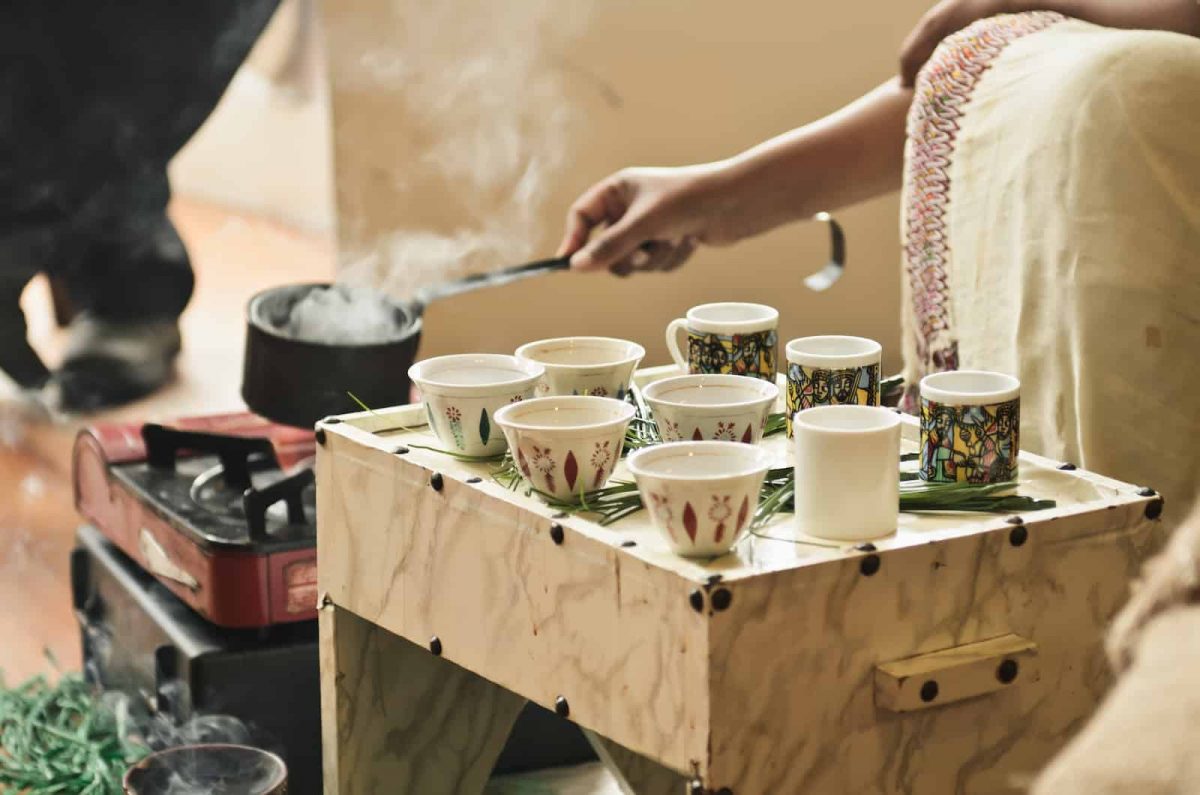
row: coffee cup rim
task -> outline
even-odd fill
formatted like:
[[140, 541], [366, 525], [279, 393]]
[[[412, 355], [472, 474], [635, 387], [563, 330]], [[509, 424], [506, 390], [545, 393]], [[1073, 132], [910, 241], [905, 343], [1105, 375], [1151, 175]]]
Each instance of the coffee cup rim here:
[[[545, 369], [540, 363], [505, 354], [475, 353], [445, 355], [428, 358], [415, 363], [408, 370], [409, 379], [423, 390], [446, 396], [468, 396], [515, 389], [522, 389], [533, 384], [544, 375]], [[475, 384], [450, 382], [438, 380], [438, 371], [458, 363], [467, 364], [476, 363], [501, 369], [506, 368], [511, 371], [513, 378]]]
[[[751, 332], [769, 330], [777, 326], [779, 319], [779, 311], [773, 307], [759, 303], [730, 301], [732, 302], [711, 302], [691, 307], [686, 314], [686, 324], [689, 329], [707, 333], [738, 332]], [[718, 320], [706, 319], [699, 316], [704, 310], [717, 307], [744, 307], [762, 311], [759, 316], [738, 320]]]
[[[644, 358], [646, 352], [643, 346], [633, 341], [618, 338], [599, 336], [566, 336], [536, 340], [526, 343], [517, 348], [514, 354], [516, 358], [533, 362], [547, 370], [570, 371], [583, 371], [601, 368], [614, 368], [638, 363]], [[577, 364], [543, 361], [530, 354], [537, 348], [557, 343], [573, 342], [613, 343], [626, 346], [627, 355], [606, 362]]]
[[1018, 398], [1020, 394], [1020, 381], [1014, 376], [999, 372], [979, 370], [956, 370], [930, 374], [920, 380], [920, 394], [922, 399], [941, 404], [963, 406], [991, 405], [1007, 402]]
[[[847, 335], [813, 335], [790, 340], [785, 347], [785, 355], [788, 362], [831, 369], [842, 369], [866, 366], [880, 363], [882, 354], [882, 345], [877, 341], [863, 337]], [[831, 354], [802, 350], [803, 345], [819, 342], [839, 342], [855, 348], [847, 352]]]
[[[635, 478], [646, 477], [669, 482], [696, 483], [711, 483], [748, 477], [767, 472], [770, 467], [770, 457], [762, 447], [731, 441], [679, 441], [653, 445], [633, 452], [626, 458], [626, 468]], [[711, 474], [680, 473], [676, 474], [650, 470], [651, 462], [660, 457], [678, 455], [683, 453], [714, 453], [736, 459], [737, 466], [727, 471]]]
[[[886, 407], [841, 404], [814, 407], [797, 412], [793, 417], [793, 430], [813, 433], [839, 435], [860, 435], [887, 432], [899, 426], [901, 421], [900, 415]], [[839, 415], [858, 418], [865, 423], [862, 427], [842, 427], [818, 424], [822, 419], [834, 419]]]
[[[550, 396], [525, 400], [503, 406], [494, 413], [493, 418], [502, 428], [525, 432], [550, 432], [562, 435], [593, 433], [627, 425], [636, 413], [634, 407], [628, 403], [607, 397], [578, 396]], [[556, 425], [522, 421], [520, 415], [550, 407], [602, 408], [616, 412], [613, 416], [603, 419], [571, 425]]]
[[[693, 409], [716, 410], [756, 406], [765, 402], [772, 403], [779, 397], [779, 389], [777, 385], [766, 380], [738, 375], [724, 374], [688, 374], [661, 379], [653, 382], [642, 388], [642, 394], [647, 402], [682, 409]], [[658, 393], [675, 386], [684, 387], [691, 385], [702, 386], [707, 383], [737, 387], [744, 387], [755, 394], [744, 399], [724, 403], [702, 404], [684, 403], [664, 397], [658, 397]]]

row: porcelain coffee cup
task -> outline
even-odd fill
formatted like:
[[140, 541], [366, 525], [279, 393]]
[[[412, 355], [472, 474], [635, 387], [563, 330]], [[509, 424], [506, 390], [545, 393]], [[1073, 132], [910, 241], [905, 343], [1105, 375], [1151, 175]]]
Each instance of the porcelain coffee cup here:
[[898, 524], [899, 499], [900, 416], [886, 408], [851, 405], [815, 407], [798, 413], [794, 419], [795, 489], [794, 504], [797, 527], [808, 535], [837, 540], [852, 541], [883, 537], [894, 532]]
[[729, 375], [707, 375], [700, 374], [673, 377], [653, 382], [642, 389], [643, 396], [650, 407], [661, 438], [667, 442], [690, 440], [724, 440], [755, 444], [761, 439], [767, 418], [778, 397], [779, 389], [775, 384], [762, 380]]
[[930, 482], [955, 482], [992, 483], [1014, 480], [1017, 475], [1019, 448], [1020, 402], [1020, 381], [1011, 375], [985, 371], [949, 371], [925, 376], [920, 382], [920, 478]]
[[787, 343], [785, 350], [787, 366], [786, 410], [788, 421], [788, 436], [793, 436], [792, 419], [797, 412], [819, 406], [843, 404], [877, 406], [880, 402], [880, 375], [882, 347], [879, 343], [866, 338], [836, 335], [823, 335], [795, 339]]
[[553, 396], [514, 403], [496, 412], [495, 420], [507, 437], [514, 461], [527, 482], [536, 489], [557, 499], [568, 501], [578, 499], [580, 494], [602, 488], [620, 459], [627, 427], [635, 412], [630, 403], [609, 398], [582, 396]]
[[416, 363], [409, 369], [409, 377], [420, 390], [430, 428], [447, 450], [471, 456], [491, 456], [503, 453], [507, 447], [505, 436], [493, 421], [496, 411], [506, 405], [533, 397], [535, 387], [543, 375], [543, 368], [535, 363], [520, 360], [512, 356], [493, 354], [458, 354], [431, 358]]
[[[751, 303], [723, 302], [700, 305], [688, 310], [686, 317], [671, 321], [666, 330], [666, 344], [676, 364], [691, 374], [724, 374], [757, 377], [774, 383], [777, 367], [779, 312], [772, 307]], [[686, 351], [679, 340], [686, 332]]]
[[536, 363], [544, 368], [545, 374], [537, 389], [538, 396], [564, 396], [577, 395], [623, 399], [632, 381], [635, 370], [645, 354], [645, 349], [637, 343], [615, 338], [587, 336], [576, 336], [540, 340], [523, 345], [514, 352], [518, 358]]
[[748, 528], [757, 510], [762, 484], [770, 463], [770, 456], [760, 447], [725, 441], [667, 443], [646, 447], [631, 454], [626, 463], [636, 482], [651, 519], [676, 554], [689, 557], [710, 557], [727, 553]]

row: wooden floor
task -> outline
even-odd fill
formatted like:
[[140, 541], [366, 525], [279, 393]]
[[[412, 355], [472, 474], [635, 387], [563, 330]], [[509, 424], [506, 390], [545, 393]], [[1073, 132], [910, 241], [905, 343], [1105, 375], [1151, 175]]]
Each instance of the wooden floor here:
[[[0, 670], [9, 684], [50, 669], [43, 650], [49, 649], [64, 670], [79, 669], [79, 639], [70, 605], [68, 556], [78, 519], [74, 511], [69, 471], [69, 452], [74, 435], [83, 420], [50, 424], [30, 420], [12, 399], [0, 398]], [[297, 232], [267, 221], [246, 217], [198, 202], [177, 199], [170, 210], [192, 258], [197, 275], [197, 292], [183, 319], [184, 348], [176, 382], [149, 399], [108, 414], [103, 418], [160, 419], [242, 408], [240, 393], [244, 304], [258, 290], [281, 283], [330, 279], [333, 269], [333, 245], [328, 238]], [[27, 290], [22, 303], [30, 319], [30, 338], [48, 361], [57, 361], [64, 342], [62, 333], [54, 327], [46, 286], [38, 280]]]

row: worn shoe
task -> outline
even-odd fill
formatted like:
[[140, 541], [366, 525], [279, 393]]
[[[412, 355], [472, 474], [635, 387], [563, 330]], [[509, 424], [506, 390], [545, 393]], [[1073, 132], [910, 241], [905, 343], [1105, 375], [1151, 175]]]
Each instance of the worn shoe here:
[[169, 381], [174, 372], [174, 362], [181, 348], [181, 336], [175, 321], [117, 322], [100, 320], [85, 314], [75, 318], [70, 327], [70, 340], [63, 364], [52, 376], [43, 393], [43, 399], [51, 408], [66, 412], [90, 412], [127, 403], [152, 393]]

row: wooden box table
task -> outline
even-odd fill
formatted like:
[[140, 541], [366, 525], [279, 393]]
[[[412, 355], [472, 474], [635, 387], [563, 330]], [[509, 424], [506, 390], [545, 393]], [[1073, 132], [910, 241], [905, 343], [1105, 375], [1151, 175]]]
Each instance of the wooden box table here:
[[[1110, 681], [1100, 639], [1143, 560], [1160, 543], [1159, 500], [1153, 492], [1021, 453], [1022, 494], [1057, 499], [1058, 507], [1018, 516], [902, 514], [899, 532], [872, 545], [841, 545], [795, 536], [789, 515], [776, 520], [720, 559], [701, 563], [675, 557], [641, 511], [609, 527], [555, 512], [538, 500], [492, 481], [488, 464], [466, 463], [416, 445], [438, 446], [416, 406], [327, 419], [320, 428], [317, 466], [322, 699], [326, 793], [479, 793], [513, 721], [528, 698], [579, 723], [628, 793], [840, 794], [861, 792], [984, 793], [1016, 791], [1087, 718]], [[785, 438], [766, 439], [781, 463], [789, 456]], [[904, 446], [915, 451], [917, 428], [906, 422]]]

